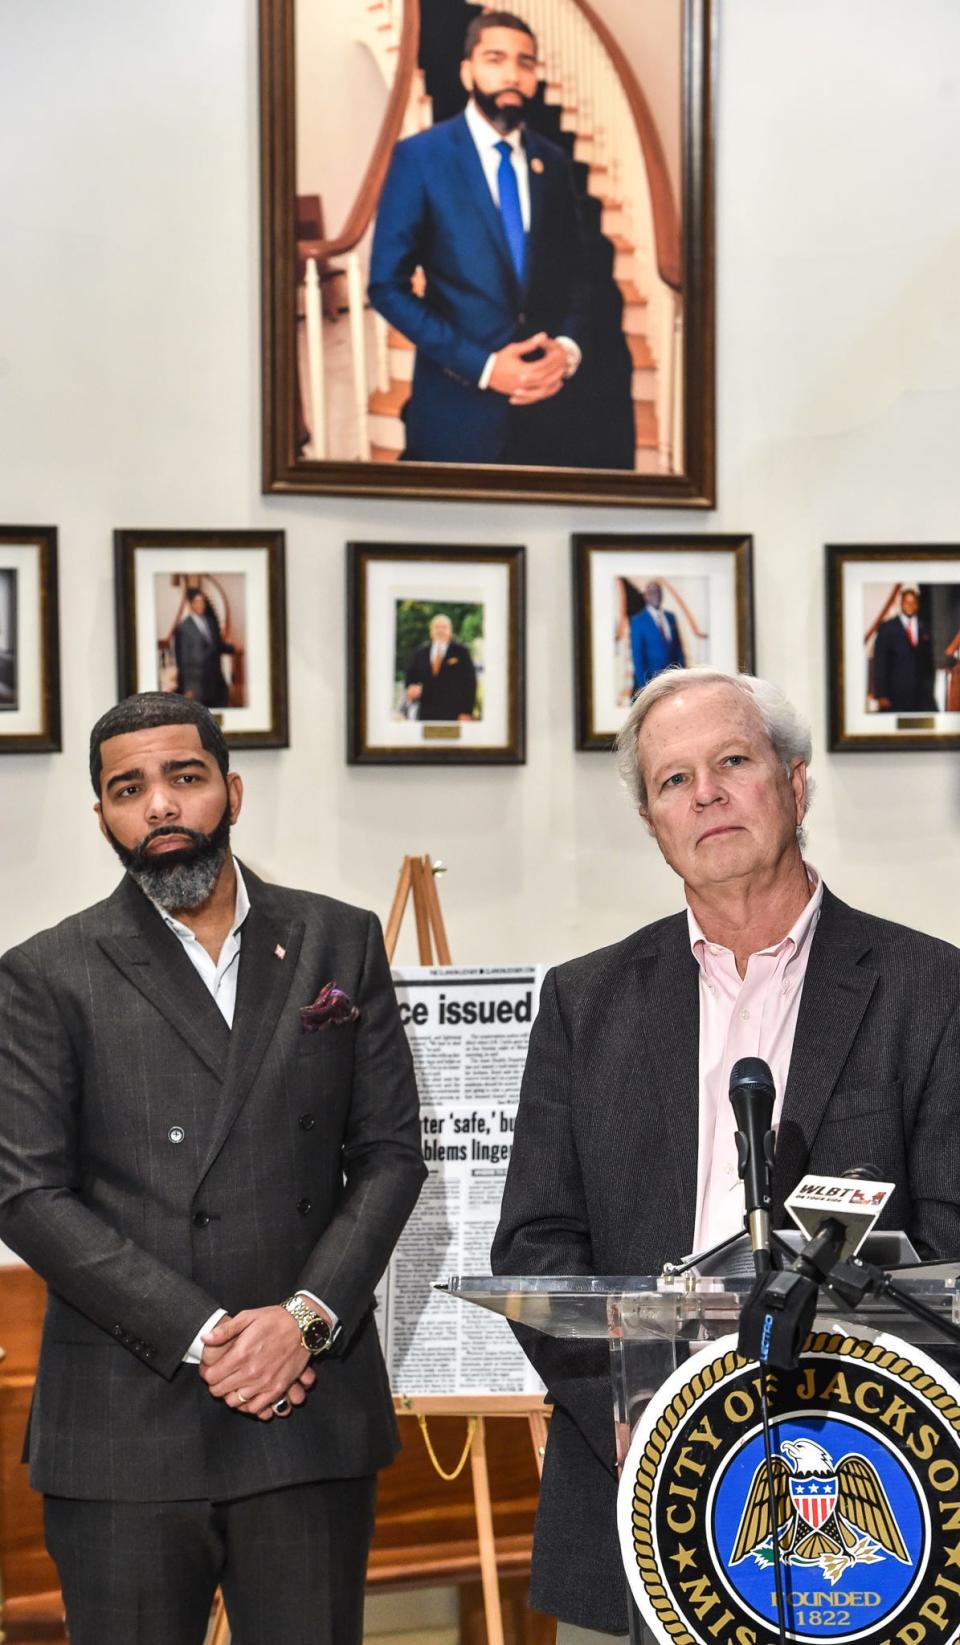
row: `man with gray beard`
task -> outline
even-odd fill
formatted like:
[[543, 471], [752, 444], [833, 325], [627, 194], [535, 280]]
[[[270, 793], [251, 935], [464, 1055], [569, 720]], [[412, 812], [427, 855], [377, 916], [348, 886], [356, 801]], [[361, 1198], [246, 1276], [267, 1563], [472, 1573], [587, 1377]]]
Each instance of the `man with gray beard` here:
[[424, 1178], [414, 1078], [376, 918], [326, 897], [267, 885], [234, 859], [229, 839], [244, 795], [220, 729], [206, 707], [172, 694], [144, 693], [109, 709], [91, 733], [90, 764], [99, 824], [127, 871], [113, 896], [14, 949], [0, 962], [0, 1237], [48, 1282], [49, 1300], [26, 1451], [33, 1486], [44, 1493], [46, 1540], [59, 1569], [72, 1645], [201, 1645], [216, 1585], [222, 1586], [235, 1645], [359, 1644], [376, 1475], [398, 1447], [390, 1397], [372, 1314], [374, 1290]]

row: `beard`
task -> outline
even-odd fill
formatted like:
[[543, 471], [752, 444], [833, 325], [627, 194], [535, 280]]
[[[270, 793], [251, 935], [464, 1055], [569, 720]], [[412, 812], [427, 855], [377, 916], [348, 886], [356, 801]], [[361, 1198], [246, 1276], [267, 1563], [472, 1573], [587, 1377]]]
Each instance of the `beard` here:
[[[203, 904], [211, 895], [228, 852], [231, 828], [228, 801], [213, 832], [207, 834], [181, 826], [161, 826], [151, 831], [132, 850], [123, 846], [107, 827], [109, 840], [126, 871], [138, 886], [154, 903], [169, 913], [194, 910]], [[151, 855], [148, 848], [154, 840], [171, 835], [185, 835], [191, 843], [159, 857]]]
[[533, 100], [518, 92], [519, 103], [498, 104], [497, 97], [505, 94], [492, 94], [481, 91], [475, 84], [472, 95], [479, 110], [495, 128], [505, 134], [511, 133], [524, 123]]

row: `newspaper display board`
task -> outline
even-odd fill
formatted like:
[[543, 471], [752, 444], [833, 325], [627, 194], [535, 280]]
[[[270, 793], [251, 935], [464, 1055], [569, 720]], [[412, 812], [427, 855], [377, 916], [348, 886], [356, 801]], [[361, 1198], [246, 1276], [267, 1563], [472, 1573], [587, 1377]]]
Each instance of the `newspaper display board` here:
[[433, 1291], [432, 1287], [456, 1273], [482, 1274], [490, 1271], [490, 1247], [498, 1222], [530, 1029], [536, 1013], [544, 967], [490, 967], [419, 966], [393, 969], [393, 978], [413, 1058], [420, 1097], [423, 1150], [430, 1173], [378, 1291], [378, 1322], [392, 1389], [397, 1394], [513, 1394], [538, 1391], [543, 1386], [502, 1319]]

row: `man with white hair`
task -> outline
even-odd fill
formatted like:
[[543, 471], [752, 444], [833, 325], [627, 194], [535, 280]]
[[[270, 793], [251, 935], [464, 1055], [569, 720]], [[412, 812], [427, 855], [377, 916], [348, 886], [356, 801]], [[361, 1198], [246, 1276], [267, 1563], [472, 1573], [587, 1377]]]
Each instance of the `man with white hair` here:
[[[728, 1088], [731, 1066], [742, 1056], [760, 1056], [771, 1066], [777, 1090], [773, 1222], [783, 1225], [785, 1198], [806, 1170], [833, 1174], [868, 1160], [897, 1187], [883, 1222], [906, 1229], [922, 1255], [960, 1254], [960, 952], [948, 944], [852, 909], [833, 896], [802, 853], [802, 827], [809, 802], [810, 735], [778, 687], [762, 680], [705, 669], [673, 669], [656, 676], [637, 697], [618, 741], [621, 774], [664, 858], [683, 881], [687, 907], [610, 947], [556, 968], [545, 981], [530, 1044], [493, 1262], [496, 1272], [524, 1274], [643, 1274], [739, 1231], [745, 1219]], [[527, 1335], [522, 1340], [554, 1403], [535, 1537], [530, 1603], [560, 1618], [558, 1645], [627, 1630], [627, 1604], [615, 1523], [616, 1459], [606, 1346]]]
[[416, 719], [428, 721], [467, 721], [472, 719], [476, 700], [476, 674], [469, 648], [453, 638], [453, 622], [447, 614], [436, 613], [429, 624], [429, 641], [418, 646], [410, 657], [405, 678], [405, 688], [408, 701], [416, 705]]

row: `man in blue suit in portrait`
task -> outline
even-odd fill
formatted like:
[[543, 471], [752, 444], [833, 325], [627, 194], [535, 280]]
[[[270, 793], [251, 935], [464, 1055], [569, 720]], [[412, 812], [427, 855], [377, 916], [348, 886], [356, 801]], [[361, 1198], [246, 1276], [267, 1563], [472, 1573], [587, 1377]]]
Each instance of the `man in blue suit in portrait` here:
[[[587, 296], [582, 238], [571, 163], [560, 148], [527, 128], [525, 120], [537, 90], [537, 43], [527, 24], [510, 12], [490, 10], [474, 19], [467, 32], [460, 78], [470, 97], [464, 113], [397, 144], [381, 196], [371, 260], [369, 297], [374, 307], [417, 347], [412, 393], [406, 408], [406, 459], [438, 462], [561, 465], [571, 438], [564, 388], [579, 366], [585, 348]], [[418, 266], [426, 276], [424, 296], [415, 295], [410, 284]]]
[[638, 692], [648, 681], [671, 665], [686, 667], [685, 655], [675, 615], [663, 608], [663, 590], [659, 583], [652, 581], [644, 589], [645, 606], [630, 618], [631, 643], [634, 668], [634, 690]]

